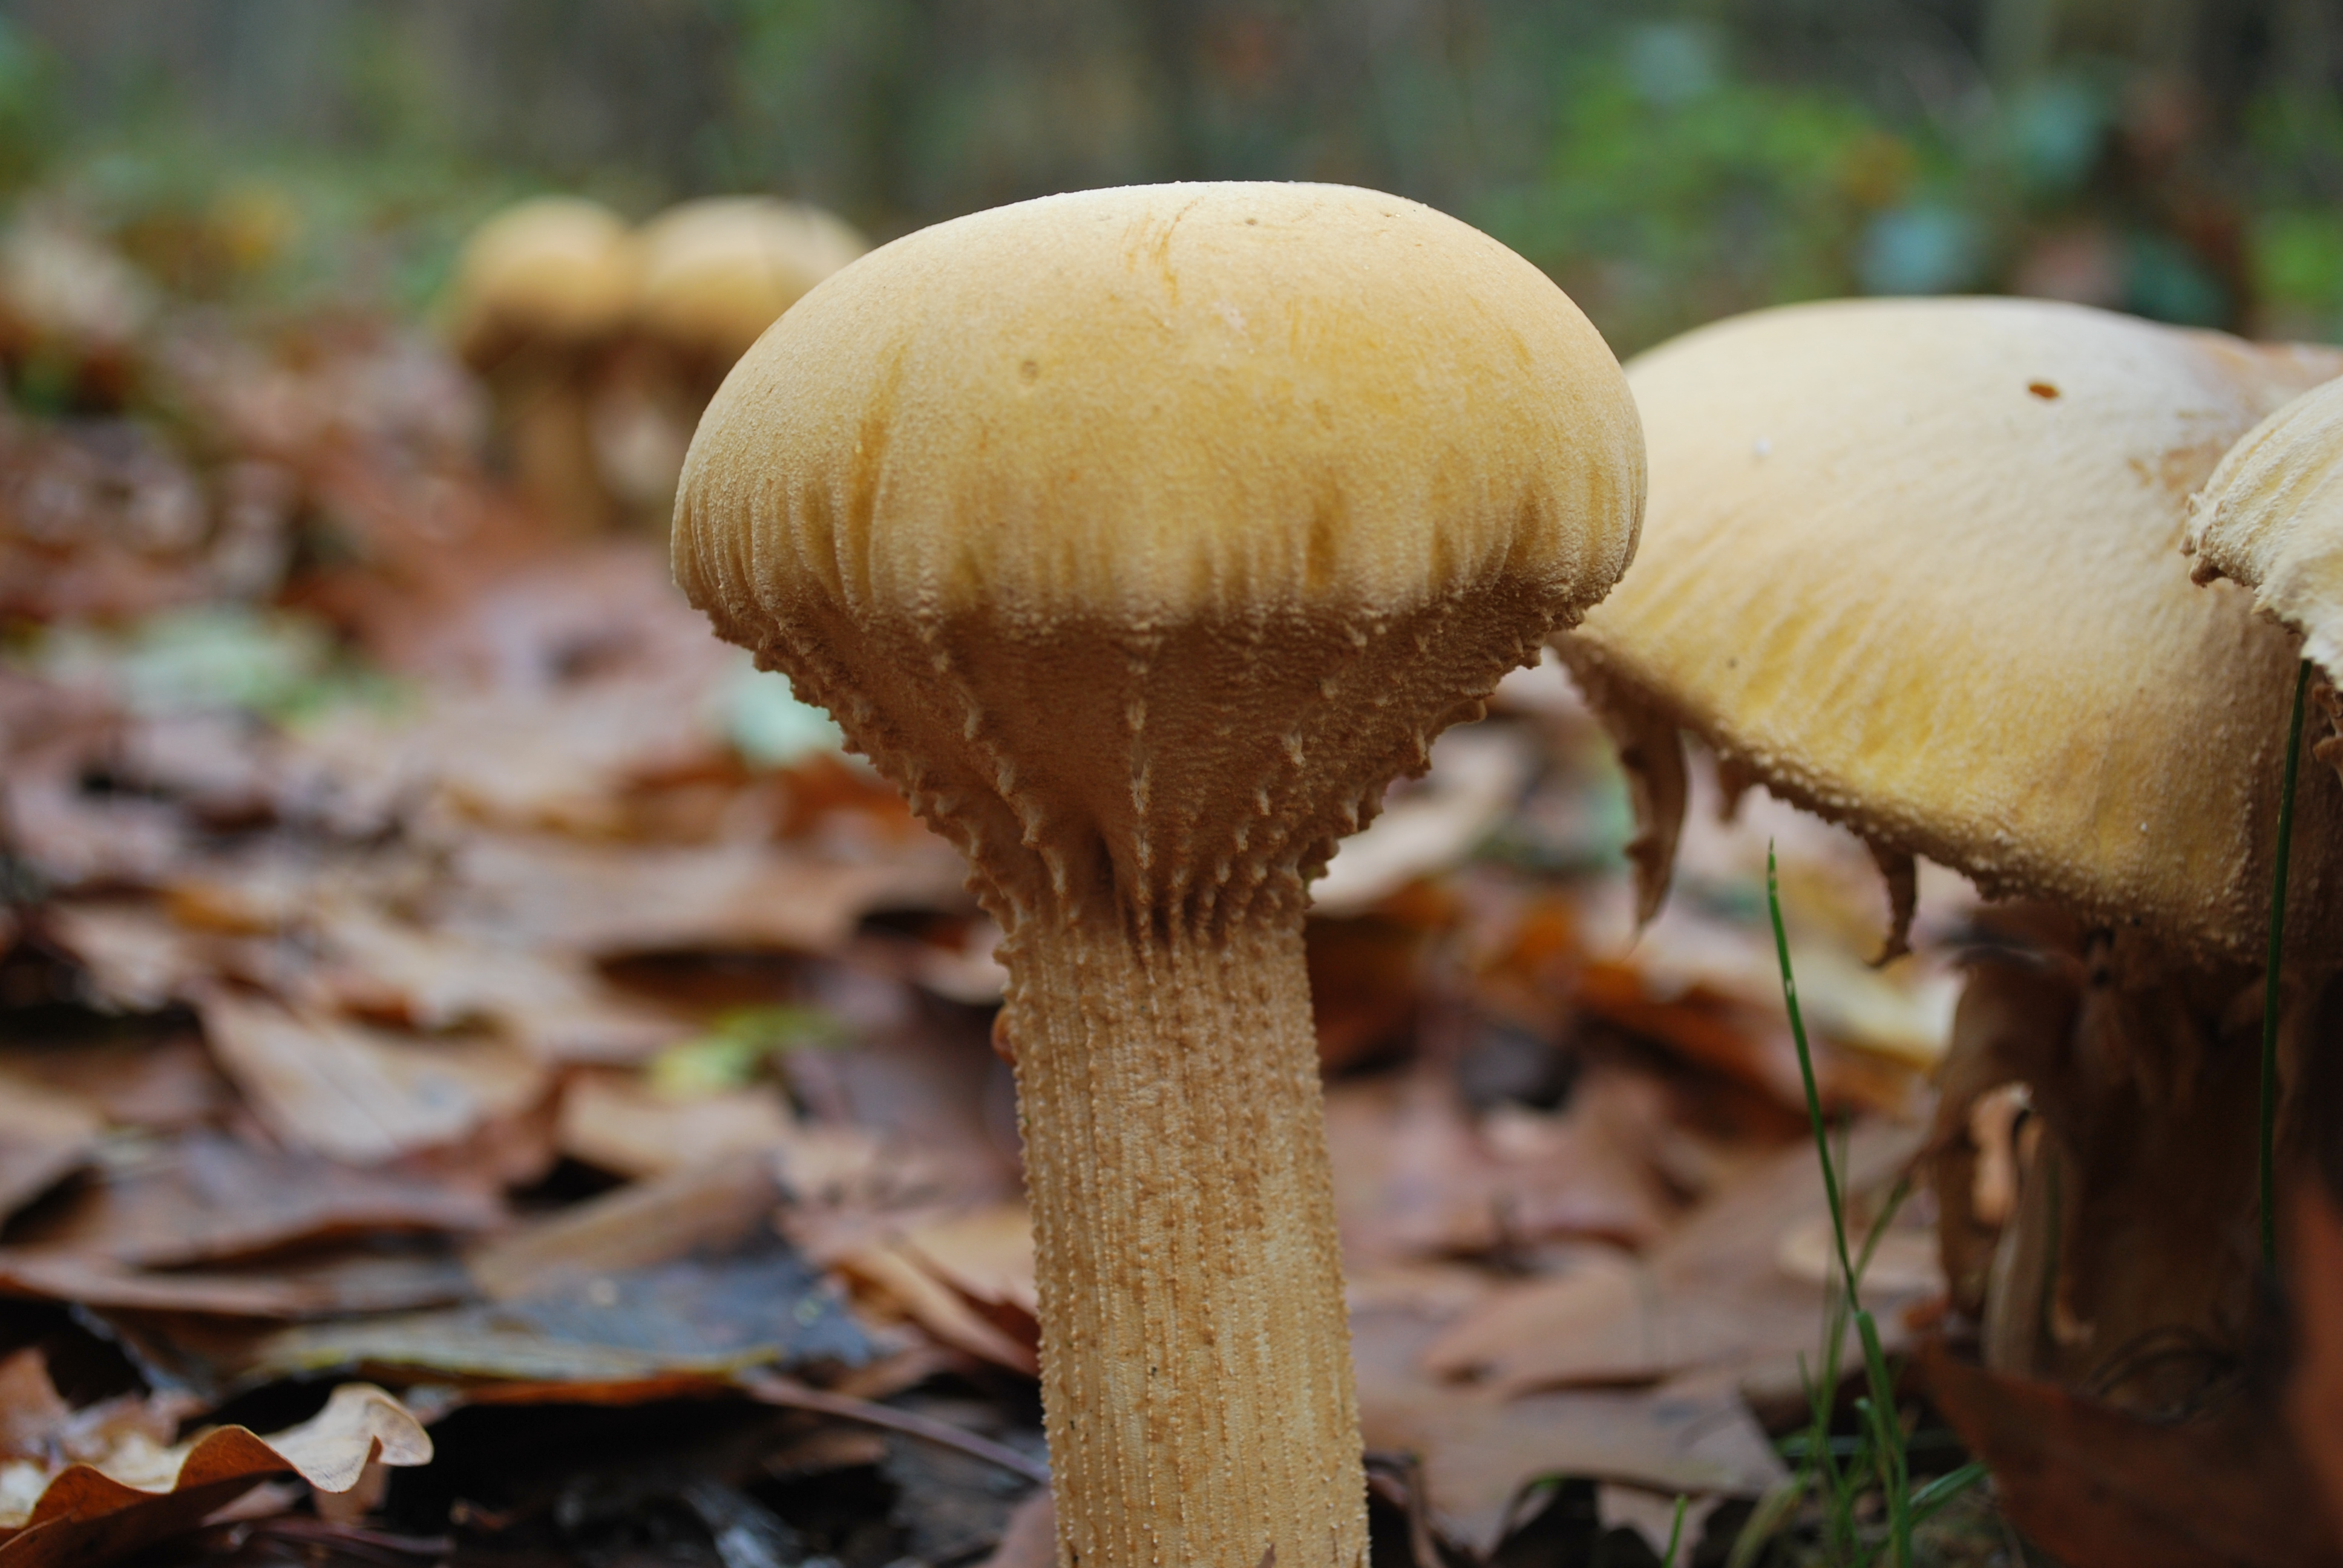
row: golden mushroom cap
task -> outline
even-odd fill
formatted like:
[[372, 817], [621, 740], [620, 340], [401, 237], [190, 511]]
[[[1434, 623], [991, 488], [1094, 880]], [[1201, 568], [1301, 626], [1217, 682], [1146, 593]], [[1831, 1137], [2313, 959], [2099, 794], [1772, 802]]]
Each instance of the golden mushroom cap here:
[[1097, 617], [1131, 625], [1299, 604], [1399, 613], [1516, 565], [1568, 614], [1600, 598], [1633, 555], [1643, 479], [1636, 417], [1609, 349], [1546, 276], [1495, 241], [1418, 203], [1342, 186], [1227, 183], [1110, 189], [1043, 198], [939, 225], [883, 247], [826, 284], [735, 369], [704, 418], [689, 459], [675, 540], [679, 579], [710, 610], [786, 619], [794, 599], [816, 594], [860, 613], [929, 615], [980, 605], [1003, 620]]
[[2343, 379], [2315, 387], [2268, 417], [2231, 447], [2209, 478], [2193, 511], [2185, 548], [2198, 558], [2199, 579], [2223, 576], [2254, 591], [2254, 607], [2303, 635], [2303, 653], [2333, 678], [2343, 678]]
[[[677, 578], [695, 605], [838, 714], [847, 732], [984, 861], [980, 838], [1101, 839], [1122, 886], [1145, 890], [1173, 845], [1209, 879], [1277, 851], [1262, 819], [1291, 827], [1304, 876], [1437, 730], [1610, 587], [1634, 554], [1643, 491], [1642, 438], [1624, 379], [1602, 338], [1544, 275], [1482, 233], [1412, 201], [1342, 186], [1231, 183], [1123, 188], [1051, 196], [945, 223], [886, 246], [819, 286], [736, 367], [704, 417], [687, 461], [673, 536]], [[1012, 813], [993, 829], [967, 827], [989, 798]]]
[[[1649, 440], [1652, 493], [1640, 564], [1559, 648], [1631, 735], [1677, 725], [1705, 739], [1729, 769], [1870, 839], [1885, 864], [1918, 853], [1968, 872], [1989, 895], [2051, 897], [2101, 922], [2140, 926], [2182, 951], [2249, 962], [2265, 939], [2272, 839], [2296, 651], [2285, 632], [2253, 617], [2241, 597], [2195, 590], [2173, 559], [2191, 493], [2239, 434], [2305, 387], [2343, 371], [2336, 350], [2261, 347], [2071, 306], [1984, 299], [1836, 302], [1763, 312], [1703, 328], [1643, 356], [1628, 367]], [[2343, 884], [2333, 789], [2305, 791], [2294, 897], [2315, 930], [2338, 930]]]
[[458, 260], [450, 292], [454, 335], [460, 354], [476, 363], [518, 340], [585, 341], [603, 336], [622, 326], [633, 301], [638, 257], [626, 222], [600, 204], [570, 196], [543, 196], [518, 202], [488, 220], [470, 235]]
[[867, 242], [844, 221], [820, 208], [763, 197], [708, 197], [680, 204], [654, 218], [642, 231], [643, 266], [636, 317], [645, 328], [687, 349], [731, 359], [745, 352], [774, 320], [820, 281], [866, 253]]

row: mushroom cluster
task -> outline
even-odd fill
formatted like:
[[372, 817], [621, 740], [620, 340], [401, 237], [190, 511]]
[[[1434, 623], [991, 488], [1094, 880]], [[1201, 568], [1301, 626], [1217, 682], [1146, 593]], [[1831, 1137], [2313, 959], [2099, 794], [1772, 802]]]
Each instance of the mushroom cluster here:
[[819, 286], [733, 370], [694, 437], [674, 521], [678, 581], [722, 632], [789, 676], [968, 857], [972, 888], [1003, 927], [1010, 983], [1000, 1034], [1015, 1061], [1038, 1251], [1044, 1393], [1064, 1563], [1359, 1568], [1365, 1559], [1363, 1473], [1302, 937], [1308, 883], [1396, 775], [1423, 769], [1430, 741], [1610, 588], [1634, 551], [1644, 485], [1641, 435], [1623, 377], [1599, 336], [1545, 276], [1483, 234], [1409, 201], [1341, 186], [1219, 184], [1093, 191], [1025, 203], [933, 226], [879, 250]]
[[498, 417], [498, 441], [520, 487], [553, 517], [587, 529], [634, 518], [665, 520], [692, 426], [730, 366], [798, 297], [867, 248], [860, 236], [839, 218], [814, 207], [763, 197], [712, 197], [679, 204], [636, 231], [608, 208], [579, 197], [547, 196], [522, 201], [492, 217], [471, 235], [459, 258], [447, 301], [452, 340], [461, 358], [487, 381]]
[[[2181, 1409], [2242, 1355], [2254, 1326], [2260, 979], [2297, 644], [2238, 595], [2196, 589], [2177, 555], [2193, 493], [2235, 441], [2277, 407], [2343, 369], [2337, 351], [2256, 346], [2072, 307], [2008, 300], [1840, 302], [1761, 313], [1701, 329], [1639, 358], [1627, 372], [1649, 436], [1653, 494], [1640, 564], [1558, 648], [1611, 723], [1637, 783], [1645, 910], [1663, 896], [1684, 801], [1684, 734], [1706, 743], [1732, 790], [1755, 783], [1861, 834], [1888, 875], [1893, 954], [1911, 917], [1915, 856], [1953, 866], [1996, 900], [1957, 1012], [1929, 1161], [1954, 1304], [1980, 1322], [1989, 1365], [2089, 1388], [2140, 1409]], [[2343, 788], [2323, 767], [2301, 779], [2287, 930], [2288, 1060], [2333, 1040], [2343, 965]], [[2023, 1096], [2035, 1114], [2023, 1149], [1992, 1148], [1994, 1092]], [[2288, 1136], [2337, 1111], [2294, 1096]]]

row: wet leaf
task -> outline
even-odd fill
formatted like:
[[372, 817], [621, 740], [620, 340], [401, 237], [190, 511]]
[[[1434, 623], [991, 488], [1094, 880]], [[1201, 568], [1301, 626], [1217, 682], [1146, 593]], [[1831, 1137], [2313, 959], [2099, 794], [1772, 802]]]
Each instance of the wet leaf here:
[[730, 1248], [707, 1247], [669, 1261], [594, 1273], [548, 1273], [538, 1287], [485, 1305], [289, 1330], [261, 1344], [247, 1376], [308, 1374], [337, 1368], [367, 1368], [382, 1376], [409, 1379], [594, 1384], [606, 1402], [672, 1397], [679, 1377], [710, 1384], [750, 1367], [853, 1366], [871, 1359], [874, 1346], [821, 1274], [779, 1238], [767, 1234], [746, 1237]]

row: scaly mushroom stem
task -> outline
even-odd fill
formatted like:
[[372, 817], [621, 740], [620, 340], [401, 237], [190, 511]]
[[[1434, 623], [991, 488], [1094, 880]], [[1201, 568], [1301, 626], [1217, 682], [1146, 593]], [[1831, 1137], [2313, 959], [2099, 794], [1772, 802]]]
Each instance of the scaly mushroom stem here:
[[1364, 1486], [1312, 1023], [1298, 911], [1224, 932], [1131, 935], [1106, 923], [1077, 920], [1021, 931], [1011, 953], [1011, 1023], [1037, 1243], [1044, 1391], [1065, 1568], [1354, 1568], [1365, 1560]]

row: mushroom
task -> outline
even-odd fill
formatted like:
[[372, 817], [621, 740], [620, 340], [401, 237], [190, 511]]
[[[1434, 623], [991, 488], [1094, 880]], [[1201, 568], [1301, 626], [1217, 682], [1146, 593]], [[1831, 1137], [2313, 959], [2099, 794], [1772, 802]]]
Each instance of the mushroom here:
[[[1701, 329], [1638, 358], [1628, 373], [1648, 429], [1654, 492], [1637, 568], [1557, 648], [1621, 737], [1647, 811], [1640, 845], [1647, 910], [1663, 893], [1683, 803], [1683, 731], [1704, 740], [1725, 771], [1854, 829], [1894, 874], [1892, 951], [1909, 916], [1913, 857], [1950, 864], [1998, 900], [1996, 944], [1976, 955], [1955, 1024], [1931, 1161], [1955, 1303], [1983, 1318], [1988, 1362], [2156, 1405], [2244, 1344], [2253, 1300], [2258, 991], [2283, 744], [2296, 657], [2291, 638], [2234, 597], [2193, 590], [2171, 559], [2191, 492], [2239, 433], [2305, 387], [2343, 370], [2334, 350], [2260, 347], [2059, 304], [1971, 300], [1839, 302], [1765, 312]], [[2289, 910], [2308, 998], [2328, 983], [2343, 949], [2343, 790], [2302, 789]], [[2045, 1127], [2016, 1214], [1997, 1231], [1973, 1212], [1967, 1111], [1983, 1093], [2024, 1081]]]
[[842, 220], [816, 207], [757, 196], [709, 197], [680, 204], [650, 221], [642, 231], [643, 263], [635, 316], [640, 328], [683, 356], [706, 380], [703, 397], [779, 317], [813, 286], [864, 253], [867, 242]]
[[625, 222], [598, 204], [577, 197], [546, 196], [522, 201], [493, 216], [468, 237], [458, 262], [447, 304], [453, 341], [461, 358], [487, 382], [496, 411], [498, 438], [521, 488], [556, 517], [579, 527], [606, 521], [610, 503], [598, 480], [589, 420], [591, 385], [634, 305], [637, 270], [636, 250]]
[[2194, 578], [2201, 584], [2225, 577], [2254, 591], [2254, 608], [2285, 624], [2303, 638], [2302, 652], [2326, 677], [2318, 690], [2329, 731], [2313, 751], [2343, 774], [2343, 702], [2338, 702], [2334, 682], [2343, 678], [2343, 381], [2333, 381], [2308, 392], [2272, 414], [2229, 449], [2196, 503], [2183, 548], [2198, 558]]
[[1634, 552], [1643, 488], [1640, 433], [1622, 377], [1598, 334], [1542, 273], [1479, 232], [1410, 201], [1343, 186], [1206, 184], [1072, 193], [982, 213], [912, 234], [836, 274], [780, 320], [729, 377], [694, 437], [674, 522], [677, 579], [721, 632], [789, 676], [968, 857], [971, 889], [1001, 925], [1010, 979], [1001, 1034], [1015, 1060], [1036, 1241], [1045, 1406], [1065, 1564], [1363, 1565], [1365, 1548], [1361, 1457], [1302, 948], [1306, 885], [1397, 774], [1423, 769], [1429, 741], [1609, 588]]
[[641, 261], [625, 340], [596, 384], [591, 416], [593, 456], [599, 477], [628, 516], [663, 522], [672, 510], [677, 482], [695, 422], [729, 368], [767, 327], [809, 288], [867, 249], [862, 238], [840, 220], [817, 208], [761, 197], [703, 198], [677, 206], [646, 225], [639, 236]]

